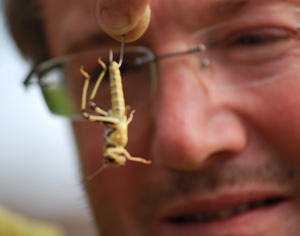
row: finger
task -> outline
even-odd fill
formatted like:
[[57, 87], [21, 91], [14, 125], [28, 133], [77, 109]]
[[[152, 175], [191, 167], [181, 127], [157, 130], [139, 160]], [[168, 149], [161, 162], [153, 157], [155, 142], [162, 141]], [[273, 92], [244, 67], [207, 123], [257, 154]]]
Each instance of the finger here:
[[149, 0], [94, 0], [95, 2], [93, 5], [99, 23], [102, 29], [108, 34], [112, 37], [120, 41], [121, 41], [124, 34], [127, 34], [126, 42], [131, 42], [136, 40], [143, 35], [149, 25], [151, 12], [149, 4]]

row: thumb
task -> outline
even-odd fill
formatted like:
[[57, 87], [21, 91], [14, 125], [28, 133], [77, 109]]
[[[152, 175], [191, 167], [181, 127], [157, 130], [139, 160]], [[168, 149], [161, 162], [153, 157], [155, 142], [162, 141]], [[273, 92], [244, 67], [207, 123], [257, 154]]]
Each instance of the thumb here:
[[109, 35], [115, 39], [121, 41], [123, 35], [127, 34], [126, 38], [126, 42], [132, 42], [136, 40], [141, 37], [146, 30], [150, 22], [151, 11], [149, 4], [149, 0], [94, 0], [96, 1], [93, 6], [98, 21], [101, 28]]

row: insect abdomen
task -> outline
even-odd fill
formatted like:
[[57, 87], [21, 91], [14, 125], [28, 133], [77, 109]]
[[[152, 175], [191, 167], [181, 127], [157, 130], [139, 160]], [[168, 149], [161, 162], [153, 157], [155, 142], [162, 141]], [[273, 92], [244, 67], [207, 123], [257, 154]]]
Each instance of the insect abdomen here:
[[112, 113], [113, 117], [120, 118], [124, 117], [125, 111], [125, 104], [123, 91], [122, 80], [119, 68], [119, 64], [114, 61], [110, 64], [109, 68], [110, 82], [111, 99], [112, 107]]

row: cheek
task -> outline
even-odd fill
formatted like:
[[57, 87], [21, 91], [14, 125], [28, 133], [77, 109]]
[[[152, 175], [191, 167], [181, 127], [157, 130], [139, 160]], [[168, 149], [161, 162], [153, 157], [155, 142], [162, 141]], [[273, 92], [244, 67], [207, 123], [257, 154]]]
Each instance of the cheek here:
[[[136, 205], [138, 193], [140, 192], [144, 181], [144, 173], [146, 169], [142, 166], [138, 164], [130, 162], [126, 166], [122, 167], [108, 169], [103, 172], [90, 181], [85, 183], [85, 187], [88, 194], [89, 201], [96, 223], [100, 228], [102, 230], [109, 229], [109, 235], [122, 235], [122, 232], [127, 232], [126, 228], [134, 224], [133, 212], [132, 212]], [[116, 234], [112, 234], [111, 230], [117, 226], [118, 229]]]
[[103, 149], [103, 137], [104, 127], [98, 124], [86, 121], [82, 122], [76, 122], [72, 123], [73, 130], [75, 135], [77, 147], [78, 147], [79, 155], [81, 164], [81, 168], [83, 176], [87, 176], [101, 166], [101, 161]]
[[154, 129], [153, 126], [153, 110], [151, 106], [151, 105], [144, 106], [137, 109], [136, 108], [132, 122], [129, 124], [128, 129], [128, 143], [126, 147], [126, 148], [130, 153], [133, 156], [141, 157], [146, 159], [150, 159], [150, 153], [149, 155], [151, 143]]
[[300, 135], [299, 123], [300, 117], [300, 81], [297, 79], [287, 79], [279, 81], [272, 84], [267, 84], [261, 87], [245, 90], [241, 96], [245, 97], [241, 100], [243, 104], [239, 103], [239, 109], [244, 116], [246, 121], [258, 131], [261, 137], [262, 137], [270, 143], [277, 152], [287, 160], [300, 164], [300, 145], [299, 147]]

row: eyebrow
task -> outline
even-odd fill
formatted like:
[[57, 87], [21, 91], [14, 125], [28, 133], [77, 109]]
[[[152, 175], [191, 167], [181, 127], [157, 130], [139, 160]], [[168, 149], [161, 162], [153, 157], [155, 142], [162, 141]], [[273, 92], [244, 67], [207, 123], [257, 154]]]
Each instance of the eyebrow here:
[[213, 12], [215, 16], [224, 16], [231, 15], [234, 13], [241, 11], [247, 7], [250, 3], [249, 2], [251, 1], [247, 0], [227, 0], [225, 1], [219, 2], [215, 4], [212, 6]]
[[[221, 1], [214, 4], [210, 7], [211, 11], [214, 15], [216, 17], [224, 17], [233, 15], [241, 12], [245, 9], [252, 5], [253, 6], [257, 6], [268, 3], [277, 2], [283, 2], [282, 0], [224, 0], [226, 1]], [[285, 0], [284, 2], [287, 2], [296, 3], [300, 1], [296, 0]]]

